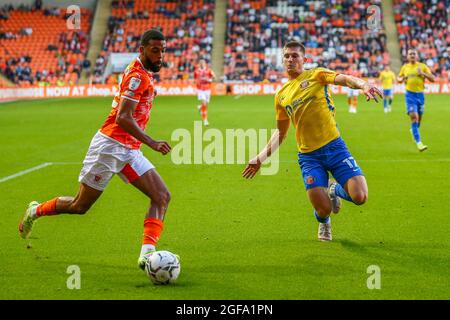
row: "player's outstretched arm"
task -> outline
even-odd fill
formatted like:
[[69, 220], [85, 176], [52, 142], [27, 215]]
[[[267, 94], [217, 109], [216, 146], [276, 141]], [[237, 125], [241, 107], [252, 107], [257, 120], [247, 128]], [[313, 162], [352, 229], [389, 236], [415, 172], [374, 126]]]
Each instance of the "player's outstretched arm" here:
[[255, 158], [251, 159], [246, 167], [242, 173], [242, 176], [247, 179], [252, 178], [256, 175], [260, 168], [262, 163], [273, 153], [274, 153], [285, 139], [290, 125], [290, 120], [277, 120], [277, 130], [272, 136], [267, 144], [264, 148]]
[[401, 69], [397, 78], [397, 82], [400, 83], [406, 82], [407, 78], [404, 71], [404, 65]]
[[353, 76], [342, 74], [338, 74], [335, 78], [335, 84], [337, 85], [349, 87], [353, 89], [361, 89], [366, 97], [367, 102], [372, 99], [378, 102], [377, 95], [380, 99], [384, 98], [382, 92], [375, 86], [371, 85], [362, 79]]
[[431, 82], [435, 82], [436, 77], [431, 73], [425, 72], [427, 71], [424, 71], [420, 68], [418, 68], [418, 74], [422, 76]]
[[169, 144], [165, 141], [155, 141], [142, 130], [137, 123], [133, 117], [133, 113], [138, 103], [134, 101], [125, 98], [121, 98], [118, 111], [116, 118], [116, 123], [123, 129], [137, 139], [154, 150], [163, 154], [164, 155], [170, 152], [171, 148]]

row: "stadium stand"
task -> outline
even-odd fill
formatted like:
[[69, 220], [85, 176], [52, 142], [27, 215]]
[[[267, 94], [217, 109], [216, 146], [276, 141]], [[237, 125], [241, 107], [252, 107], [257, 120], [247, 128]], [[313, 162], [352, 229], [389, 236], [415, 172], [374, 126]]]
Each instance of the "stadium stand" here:
[[225, 72], [227, 81], [261, 81], [265, 79], [274, 82], [283, 77], [280, 58], [282, 45], [289, 39], [295, 39], [304, 43], [307, 48], [309, 60], [309, 67], [322, 66], [341, 71], [349, 69], [352, 64], [356, 64], [362, 76], [371, 77], [376, 76], [381, 66], [389, 62], [389, 58], [386, 48], [386, 38], [382, 29], [375, 31], [369, 30], [366, 25], [367, 9], [371, 4], [380, 5], [381, 1], [349, 1], [345, 0], [321, 1], [292, 0], [288, 1], [266, 0], [238, 1], [229, 0], [227, 12], [228, 18], [227, 34], [225, 54]]
[[0, 71], [12, 82], [23, 87], [34, 86], [73, 84], [77, 83], [81, 70], [86, 64], [85, 57], [89, 43], [88, 34], [90, 29], [92, 14], [87, 8], [81, 8], [81, 29], [68, 30], [66, 20], [67, 16], [65, 8], [28, 6], [23, 4], [19, 6], [7, 5], [0, 9]]
[[[167, 43], [166, 60], [171, 68], [163, 68], [157, 78], [168, 83], [184, 83], [193, 78], [193, 71], [200, 57], [211, 62], [213, 24], [215, 1], [211, 0], [184, 1], [180, 2], [165, 0], [150, 1], [146, 0], [117, 0], [112, 3], [112, 14], [108, 23], [108, 32], [104, 40], [103, 49], [96, 61], [92, 83], [101, 83], [104, 69], [106, 65], [109, 53], [118, 52], [137, 52], [139, 47], [139, 40], [142, 33], [152, 27], [161, 29], [168, 39]], [[106, 82], [114, 82], [110, 77]]]
[[[104, 74], [110, 53], [138, 52], [140, 34], [150, 27], [158, 27], [168, 36], [166, 59], [169, 68], [163, 68], [156, 77], [168, 84], [186, 84], [192, 82], [194, 69], [200, 57], [211, 62], [213, 40], [214, 16], [216, 9], [215, 0], [113, 0], [106, 33], [100, 53], [94, 61], [88, 61], [86, 55], [89, 48], [89, 32], [91, 27], [92, 11], [81, 7], [82, 21], [81, 30], [68, 30], [66, 24], [66, 9], [46, 6], [6, 5], [0, 8], [0, 71], [7, 79], [22, 87], [33, 86], [77, 84], [83, 69], [93, 68], [89, 83], [118, 83], [117, 74], [105, 79]], [[380, 69], [390, 62], [383, 25], [377, 30], [370, 30], [367, 25], [368, 16], [367, 9], [371, 4], [381, 7], [381, 0], [335, 0], [331, 1], [315, 0], [227, 0], [226, 17], [227, 17], [223, 67], [225, 82], [253, 82], [264, 81], [277, 82], [285, 77], [281, 63], [281, 48], [288, 39], [297, 39], [307, 46], [307, 68], [321, 66], [343, 72], [350, 70], [355, 64], [362, 77], [377, 77]], [[449, 79], [450, 60], [449, 55], [450, 29], [448, 25], [450, 9], [444, 1], [430, 0], [403, 1], [394, 0], [393, 5], [402, 59], [406, 58], [406, 49], [414, 45], [418, 48], [422, 59], [440, 78]], [[7, 82], [0, 79], [0, 86], [8, 86]]]
[[417, 48], [421, 61], [427, 64], [433, 73], [444, 79], [450, 79], [448, 71], [450, 68], [450, 50], [449, 46], [450, 42], [450, 6], [446, 6], [444, 1], [439, 1], [435, 0], [429, 1], [402, 1], [396, 0], [394, 3], [395, 18], [403, 62], [405, 63], [407, 50], [412, 47]]

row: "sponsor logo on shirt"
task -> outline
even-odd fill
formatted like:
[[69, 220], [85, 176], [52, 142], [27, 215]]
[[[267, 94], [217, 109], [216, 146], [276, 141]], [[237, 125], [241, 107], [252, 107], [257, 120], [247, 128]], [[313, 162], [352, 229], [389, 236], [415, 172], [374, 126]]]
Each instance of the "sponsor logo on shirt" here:
[[307, 87], [308, 87], [309, 83], [306, 79], [305, 81], [302, 81], [300, 85], [301, 88], [304, 89]]

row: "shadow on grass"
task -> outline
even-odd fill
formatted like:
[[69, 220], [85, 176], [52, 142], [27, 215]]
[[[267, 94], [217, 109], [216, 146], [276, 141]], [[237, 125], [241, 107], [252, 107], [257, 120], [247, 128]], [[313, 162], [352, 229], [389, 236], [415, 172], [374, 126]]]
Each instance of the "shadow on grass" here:
[[442, 275], [446, 274], [450, 275], [450, 270], [448, 267], [448, 261], [450, 261], [450, 254], [446, 245], [437, 245], [434, 243], [404, 242], [386, 242], [360, 243], [347, 239], [335, 240], [341, 244], [344, 249], [357, 255], [369, 258], [374, 261], [387, 262], [395, 265], [398, 267], [410, 270], [416, 270], [424, 272], [431, 272]]

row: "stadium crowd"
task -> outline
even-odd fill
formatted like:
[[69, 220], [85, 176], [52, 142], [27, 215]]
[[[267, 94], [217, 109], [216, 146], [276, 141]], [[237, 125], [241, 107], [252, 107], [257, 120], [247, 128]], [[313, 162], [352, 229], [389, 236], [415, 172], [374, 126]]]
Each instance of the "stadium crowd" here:
[[[104, 75], [110, 53], [138, 52], [141, 32], [154, 25], [167, 35], [166, 60], [169, 68], [163, 68], [156, 77], [170, 83], [180, 83], [193, 79], [193, 72], [200, 58], [211, 62], [212, 54], [215, 0], [188, 0], [180, 2], [169, 0], [112, 0], [112, 13], [108, 20], [107, 32], [100, 53], [95, 61], [86, 60], [89, 43], [89, 36], [92, 13], [86, 9], [82, 9], [82, 18], [89, 23], [80, 30], [68, 30], [65, 23], [66, 11], [61, 8], [45, 6], [41, 0], [36, 0], [33, 6], [21, 5], [6, 5], [0, 8], [0, 71], [11, 81], [22, 86], [39, 85], [61, 85], [77, 83], [83, 70], [89, 70], [90, 83], [117, 83], [117, 77], [113, 75], [105, 79]], [[381, 9], [381, 0], [333, 0], [329, 1], [309, 0], [228, 0], [224, 57], [224, 76], [222, 80], [226, 82], [241, 81], [245, 82], [264, 81], [276, 82], [285, 77], [281, 62], [281, 48], [289, 38], [303, 42], [307, 48], [307, 68], [321, 66], [344, 72], [356, 67], [362, 77], [377, 77], [379, 72], [389, 61], [382, 19], [380, 28], [371, 29], [367, 22], [369, 18], [367, 8], [371, 5], [378, 5]], [[422, 61], [441, 78], [450, 79], [449, 71], [450, 67], [449, 51], [450, 35], [449, 19], [450, 7], [446, 6], [444, 1], [432, 0], [394, 0], [394, 10], [402, 58], [405, 59], [407, 48], [417, 47]], [[40, 32], [39, 26], [48, 25], [53, 27], [45, 39]], [[24, 47], [35, 45], [33, 50]]]
[[[157, 77], [167, 82], [177, 82], [193, 78], [193, 72], [201, 56], [211, 62], [213, 25], [215, 0], [203, 0], [197, 1], [189, 0], [178, 3], [172, 1], [160, 0], [150, 3], [139, 0], [134, 1], [130, 0], [118, 0], [113, 2], [112, 14], [108, 22], [108, 31], [103, 43], [103, 47], [96, 61], [94, 72], [92, 76], [92, 83], [101, 83], [103, 79], [102, 75], [107, 64], [109, 53], [120, 52], [138, 52], [140, 36], [151, 24], [164, 32], [167, 38], [166, 60], [169, 64], [170, 70], [164, 67]], [[107, 83], [112, 81], [108, 78]]]
[[430, 69], [433, 73], [444, 79], [450, 79], [450, 75], [448, 71], [450, 68], [450, 6], [445, 6], [446, 1], [430, 0], [432, 1], [402, 1], [396, 0], [394, 4], [395, 17], [403, 61], [406, 62], [406, 55], [408, 48], [417, 47], [420, 58]]
[[377, 76], [380, 66], [389, 62], [389, 58], [386, 48], [386, 37], [382, 28], [375, 30], [369, 30], [366, 25], [367, 11], [368, 6], [375, 4], [380, 5], [381, 1], [354, 1], [344, 0], [322, 1], [291, 0], [287, 1], [265, 0], [241, 1], [229, 0], [227, 14], [227, 29], [225, 61], [226, 80], [260, 81], [266, 79], [277, 82], [283, 75], [280, 57], [283, 44], [289, 39], [293, 39], [303, 42], [309, 50], [309, 67], [320, 66], [328, 67], [340, 71], [345, 71], [355, 64], [363, 76], [372, 77]]
[[69, 30], [66, 23], [67, 15], [66, 11], [56, 7], [47, 7], [42, 5], [42, 1], [37, 0], [33, 6], [21, 4], [16, 7], [12, 5], [5, 5], [0, 10], [0, 66], [0, 70], [10, 81], [24, 87], [35, 85], [43, 86], [48, 85], [76, 84], [83, 68], [88, 68], [91, 64], [85, 59], [89, 46], [89, 38], [87, 33], [89, 29], [91, 14], [89, 10], [82, 8], [81, 13], [82, 19], [87, 22], [85, 27], [78, 30]]

